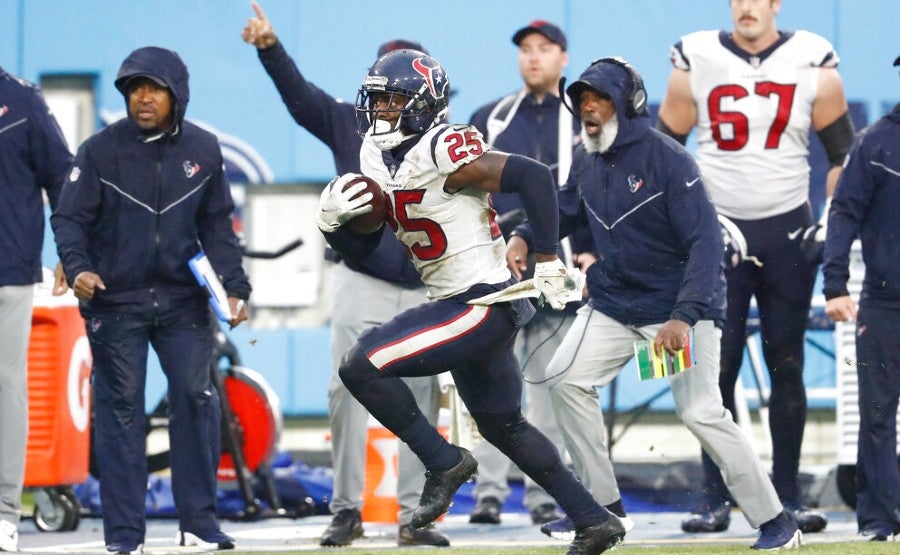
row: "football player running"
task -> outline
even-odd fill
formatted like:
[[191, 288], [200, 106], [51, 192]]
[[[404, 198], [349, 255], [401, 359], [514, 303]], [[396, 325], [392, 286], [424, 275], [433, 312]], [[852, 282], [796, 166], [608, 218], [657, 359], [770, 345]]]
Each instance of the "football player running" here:
[[[423, 376], [450, 371], [460, 395], [477, 424], [480, 433], [555, 498], [575, 524], [576, 534], [568, 553], [600, 553], [620, 543], [626, 533], [618, 519], [598, 504], [563, 462], [552, 443], [523, 418], [521, 411], [522, 381], [512, 347], [518, 330], [535, 312], [526, 298], [481, 305], [479, 299], [516, 284], [505, 262], [505, 244], [488, 201], [492, 192], [518, 192], [535, 232], [536, 271], [533, 285], [550, 305], [561, 310], [576, 285], [557, 256], [558, 217], [554, 182], [548, 167], [525, 157], [492, 151], [474, 126], [444, 124], [450, 88], [446, 73], [437, 60], [417, 50], [398, 50], [382, 56], [369, 70], [357, 99], [357, 115], [369, 123], [360, 153], [362, 173], [377, 180], [389, 199], [389, 225], [408, 250], [432, 300], [363, 333], [341, 363], [339, 373], [346, 386], [374, 417], [407, 444], [426, 466], [426, 484], [411, 523], [416, 527], [426, 526], [447, 511], [457, 489], [477, 472], [477, 463], [469, 451], [449, 443], [424, 417], [402, 377]], [[323, 191], [317, 222], [331, 245], [345, 257], [363, 257], [385, 228], [369, 236], [356, 235], [339, 225], [365, 209], [366, 195], [354, 200], [355, 189], [341, 190], [354, 174], [339, 176]]]

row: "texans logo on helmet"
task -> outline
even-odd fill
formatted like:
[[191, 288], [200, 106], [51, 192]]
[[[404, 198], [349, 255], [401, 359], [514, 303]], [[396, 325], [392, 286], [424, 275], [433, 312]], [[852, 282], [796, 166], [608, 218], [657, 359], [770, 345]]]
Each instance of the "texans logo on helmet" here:
[[1, 117], [6, 114], [9, 110], [8, 106], [4, 105], [2, 106], [0, 106], [0, 117]]
[[439, 74], [436, 78], [433, 72], [437, 69], [440, 69], [440, 65], [434, 68], [427, 67], [423, 62], [423, 58], [417, 58], [413, 61], [412, 66], [415, 70], [417, 72], [423, 76], [432, 94], [436, 98], [442, 98], [444, 95], [442, 86], [439, 92], [438, 88], [441, 78]]
[[192, 162], [186, 159], [183, 164], [183, 169], [185, 174], [187, 178], [191, 178], [198, 173], [200, 169], [200, 165]]

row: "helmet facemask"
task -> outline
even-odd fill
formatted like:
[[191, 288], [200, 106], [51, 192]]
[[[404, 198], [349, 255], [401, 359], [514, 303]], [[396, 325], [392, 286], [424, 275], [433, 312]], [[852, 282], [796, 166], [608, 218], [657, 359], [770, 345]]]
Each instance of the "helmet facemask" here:
[[[448, 96], [449, 84], [443, 71], [437, 62], [423, 53], [413, 50], [401, 50], [386, 54], [375, 63], [366, 77], [357, 97], [356, 107], [360, 128], [368, 128], [367, 134], [380, 150], [391, 150], [408, 138], [428, 131], [443, 120], [448, 110]], [[384, 114], [390, 114], [390, 119], [396, 122], [392, 125], [383, 118]], [[378, 110], [375, 101], [378, 96], [380, 101]], [[405, 102], [398, 101], [400, 96]]]

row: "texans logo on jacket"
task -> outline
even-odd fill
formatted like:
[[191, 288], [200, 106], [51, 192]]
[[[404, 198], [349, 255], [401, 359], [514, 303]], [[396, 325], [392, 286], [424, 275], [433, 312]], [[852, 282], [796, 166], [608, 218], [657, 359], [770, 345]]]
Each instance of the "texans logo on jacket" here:
[[186, 176], [189, 179], [195, 176], [200, 170], [200, 165], [192, 162], [189, 160], [185, 160], [183, 163], [183, 169]]

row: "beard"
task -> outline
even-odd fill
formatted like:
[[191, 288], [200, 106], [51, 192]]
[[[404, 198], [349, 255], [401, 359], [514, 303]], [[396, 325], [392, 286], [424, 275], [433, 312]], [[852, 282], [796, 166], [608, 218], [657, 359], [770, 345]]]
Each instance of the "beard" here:
[[582, 141], [587, 152], [590, 153], [604, 153], [611, 147], [617, 135], [618, 127], [618, 118], [615, 116], [601, 126], [600, 134], [596, 137], [590, 137], [582, 126], [581, 133]]

